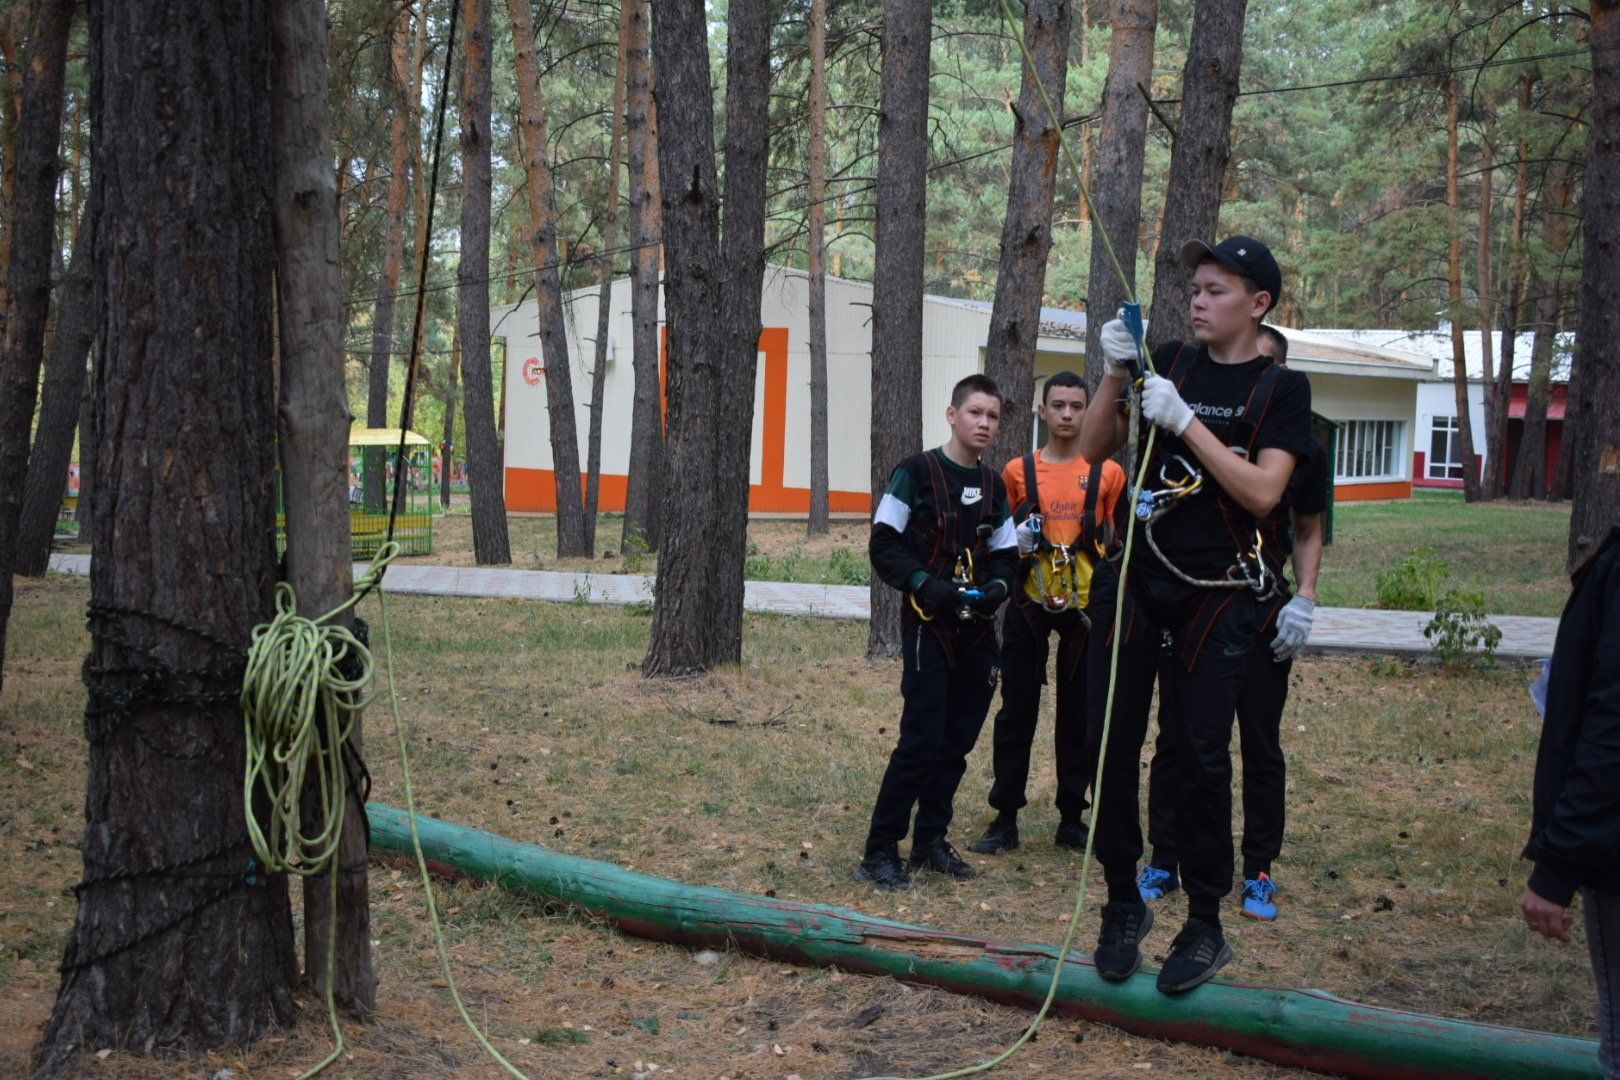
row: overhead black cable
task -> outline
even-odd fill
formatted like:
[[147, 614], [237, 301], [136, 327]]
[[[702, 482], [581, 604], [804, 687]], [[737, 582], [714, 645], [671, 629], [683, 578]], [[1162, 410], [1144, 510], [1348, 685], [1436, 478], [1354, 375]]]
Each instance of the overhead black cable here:
[[[1257, 97], [1319, 89], [1342, 88], [1375, 83], [1427, 78], [1550, 59], [1568, 58], [1615, 50], [1618, 46], [1600, 46], [1497, 59], [1449, 68], [1368, 76], [1359, 78], [1238, 91], [1238, 97]], [[1014, 143], [1006, 142], [930, 166], [928, 172], [932, 173], [1010, 149]], [[560, 260], [486, 276], [481, 281], [492, 282], [515, 276], [563, 267], [567, 260]], [[628, 243], [597, 253], [610, 256], [661, 245], [661, 238], [639, 244]], [[818, 202], [823, 204], [876, 188], [875, 183], [827, 195]], [[345, 306], [378, 302], [380, 295], [349, 297], [343, 301]], [[1066, 129], [1095, 119], [1091, 114], [1065, 118], [1061, 126]], [[459, 285], [459, 279], [421, 288], [423, 292], [444, 291]], [[1155, 104], [1179, 104], [1180, 98], [1149, 99]], [[788, 208], [788, 212], [808, 209], [812, 203], [807, 202]], [[411, 292], [395, 292], [396, 298], [415, 294]]]

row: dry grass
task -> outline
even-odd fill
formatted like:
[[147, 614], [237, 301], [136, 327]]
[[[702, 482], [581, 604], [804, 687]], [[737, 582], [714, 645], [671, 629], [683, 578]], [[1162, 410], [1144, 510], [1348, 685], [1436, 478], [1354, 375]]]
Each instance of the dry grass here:
[[[679, 880], [837, 904], [929, 925], [1014, 939], [1057, 941], [1076, 886], [1077, 858], [1051, 848], [1051, 758], [1038, 754], [1023, 851], [977, 861], [986, 873], [963, 887], [931, 881], [902, 896], [875, 896], [849, 878], [897, 718], [897, 669], [859, 659], [865, 628], [848, 622], [749, 618], [744, 665], [698, 681], [648, 683], [635, 674], [649, 620], [633, 611], [510, 601], [391, 600], [401, 697], [423, 812]], [[1229, 918], [1239, 980], [1325, 988], [1351, 998], [1515, 1025], [1590, 1034], [1593, 995], [1582, 949], [1532, 942], [1514, 917], [1536, 731], [1519, 668], [1462, 677], [1386, 661], [1320, 660], [1301, 662], [1284, 734], [1291, 760], [1290, 840], [1278, 867], [1284, 918], [1271, 926]], [[500, 1048], [533, 1076], [851, 1077], [883, 1072], [915, 1075], [978, 1060], [1011, 1042], [1027, 1014], [934, 990], [727, 955], [705, 966], [683, 949], [647, 943], [490, 887], [441, 886], [458, 980]], [[54, 968], [72, 913], [83, 752], [80, 734], [83, 581], [20, 583], [0, 724], [0, 1075], [20, 1074], [55, 991]], [[377, 865], [371, 877], [382, 989], [380, 1023], [352, 1034], [351, 1076], [497, 1076], [458, 1024], [442, 987], [417, 888], [408, 872]], [[999, 1075], [1263, 1077], [1285, 1070], [1061, 1019]], [[193, 1062], [141, 1063], [117, 1053], [87, 1073], [136, 1077], [208, 1076], [225, 1065], [259, 1076], [290, 1076], [325, 1053], [320, 1008], [307, 1002], [302, 1024], [279, 1040]], [[958, 802], [958, 839], [970, 838], [988, 817], [989, 739], [975, 753]], [[368, 746], [379, 799], [399, 804], [398, 769], [383, 710], [372, 710]], [[1147, 939], [1152, 964], [1172, 937], [1166, 928]], [[1184, 910], [1173, 897], [1167, 929]]]

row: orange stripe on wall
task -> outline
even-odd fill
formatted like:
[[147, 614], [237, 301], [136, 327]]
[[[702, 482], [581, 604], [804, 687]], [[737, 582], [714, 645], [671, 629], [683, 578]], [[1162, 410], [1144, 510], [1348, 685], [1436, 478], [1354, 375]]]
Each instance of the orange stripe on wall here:
[[788, 330], [783, 327], [769, 327], [760, 331], [759, 350], [765, 353], [761, 478], [763, 488], [782, 488], [785, 472], [786, 427], [788, 372]]
[[1399, 499], [1408, 499], [1412, 497], [1413, 484], [1409, 481], [1359, 484], [1337, 483], [1334, 488], [1334, 498], [1336, 502]]
[[[555, 474], [553, 470], [515, 467], [505, 469], [505, 497], [508, 510], [532, 512], [554, 512], [557, 507]], [[604, 473], [600, 478], [599, 511], [624, 511], [626, 497], [627, 476]], [[581, 474], [581, 491], [587, 482], [586, 476]]]

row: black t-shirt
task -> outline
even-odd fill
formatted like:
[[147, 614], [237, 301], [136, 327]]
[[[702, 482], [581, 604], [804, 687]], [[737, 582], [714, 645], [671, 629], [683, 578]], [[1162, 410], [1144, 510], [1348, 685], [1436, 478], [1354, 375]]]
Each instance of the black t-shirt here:
[[[1169, 341], [1154, 351], [1154, 366], [1161, 375], [1172, 380], [1196, 417], [1222, 441], [1256, 462], [1263, 448], [1281, 448], [1303, 460], [1315, 442], [1310, 430], [1311, 389], [1304, 374], [1273, 366], [1271, 359], [1262, 356], [1237, 364], [1219, 364], [1210, 358], [1206, 348]], [[1179, 455], [1204, 474], [1202, 489], [1165, 515], [1154, 527], [1154, 537], [1165, 557], [1186, 574], [1204, 579], [1222, 578], [1234, 563], [1239, 550], [1248, 550], [1258, 521], [1223, 490], [1182, 439], [1160, 431], [1147, 487], [1159, 488], [1159, 466]], [[1172, 479], [1181, 475], [1180, 465], [1170, 465]]]
[[1281, 574], [1294, 547], [1293, 514], [1321, 514], [1327, 510], [1330, 480], [1325, 450], [1319, 441], [1312, 437], [1308, 453], [1298, 461], [1282, 497], [1273, 511], [1262, 523], [1263, 551], [1274, 572]]

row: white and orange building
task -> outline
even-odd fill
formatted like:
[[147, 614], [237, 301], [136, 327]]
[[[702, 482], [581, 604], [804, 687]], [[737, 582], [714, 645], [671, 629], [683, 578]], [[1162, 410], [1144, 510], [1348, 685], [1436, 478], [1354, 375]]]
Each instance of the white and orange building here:
[[[1289, 329], [1292, 364], [1311, 376], [1315, 411], [1338, 423], [1335, 462], [1337, 500], [1407, 498], [1412, 488], [1412, 444], [1417, 386], [1435, 372], [1427, 359]], [[765, 271], [752, 438], [750, 508], [755, 513], [807, 514], [809, 506], [810, 386], [808, 344], [808, 275], [801, 270], [772, 265]], [[830, 506], [835, 513], [869, 513], [870, 377], [872, 285], [829, 276], [826, 285]], [[492, 309], [492, 332], [505, 357], [501, 404], [506, 502], [511, 511], [551, 511], [556, 503], [542, 353], [534, 301]], [[937, 446], [949, 436], [943, 415], [952, 386], [967, 374], [982, 371], [992, 308], [988, 302], [929, 296], [924, 301], [923, 364], [924, 443]], [[629, 456], [633, 385], [629, 280], [620, 278], [611, 285], [602, 449], [601, 510], [623, 509]], [[566, 305], [576, 424], [583, 462], [599, 291], [593, 285], [567, 294]], [[1084, 370], [1085, 314], [1043, 307], [1036, 363], [1038, 379], [1063, 369]]]

